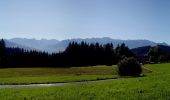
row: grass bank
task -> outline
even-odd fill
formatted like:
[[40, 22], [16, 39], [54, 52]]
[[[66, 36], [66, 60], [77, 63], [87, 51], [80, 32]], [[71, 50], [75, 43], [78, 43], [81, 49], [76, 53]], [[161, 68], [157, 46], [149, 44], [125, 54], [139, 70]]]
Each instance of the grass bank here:
[[40, 83], [46, 83], [63, 82], [70, 82], [81, 81], [98, 80], [105, 79], [109, 79], [117, 77], [116, 70], [116, 66], [94, 66], [90, 67], [81, 67], [63, 68], [12, 68], [0, 69], [0, 84], [23, 84]]
[[165, 100], [169, 100], [170, 98], [170, 84], [169, 86], [170, 80], [170, 63], [165, 63], [167, 64], [160, 64], [146, 65], [145, 67], [150, 69], [154, 72], [150, 73], [146, 73], [146, 77], [125, 78], [120, 80], [109, 81], [105, 82], [82, 84], [76, 85], [56, 87], [51, 87], [31, 88], [25, 88], [5, 89], [1, 89], [0, 92], [0, 99], [3, 100], [9, 100], [13, 99], [20, 100], [26, 99], [24, 100], [54, 100], [58, 99], [67, 100], [85, 100], [94, 99], [94, 100], [98, 99], [102, 99], [111, 100], [109, 99], [116, 100]]

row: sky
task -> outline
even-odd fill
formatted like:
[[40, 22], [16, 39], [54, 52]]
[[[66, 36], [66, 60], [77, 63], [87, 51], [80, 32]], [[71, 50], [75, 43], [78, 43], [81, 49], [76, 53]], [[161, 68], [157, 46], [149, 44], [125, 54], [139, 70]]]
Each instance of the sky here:
[[56, 39], [60, 40], [74, 38], [81, 38], [104, 37], [110, 37], [114, 39], [146, 39], [157, 42], [166, 42], [170, 44], [170, 0], [0, 0], [0, 38], [12, 38], [16, 37], [27, 38], [34, 38], [39, 39], [43, 38], [50, 39]]

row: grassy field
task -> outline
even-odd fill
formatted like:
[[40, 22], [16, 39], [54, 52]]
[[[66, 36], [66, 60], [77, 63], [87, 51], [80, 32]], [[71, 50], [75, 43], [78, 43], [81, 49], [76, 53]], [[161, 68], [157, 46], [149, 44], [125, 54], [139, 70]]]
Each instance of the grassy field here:
[[0, 84], [22, 84], [39, 83], [45, 83], [62, 82], [69, 82], [80, 81], [93, 80], [108, 79], [117, 77], [116, 70], [116, 66], [93, 66], [91, 67], [81, 67], [63, 68], [14, 68], [0, 69]]
[[59, 99], [66, 100], [81, 100], [98, 99], [111, 100], [109, 99], [115, 100], [113, 99], [120, 100], [169, 100], [170, 98], [170, 84], [169, 86], [170, 80], [170, 64], [166, 63], [168, 64], [160, 64], [146, 65], [144, 66], [154, 71], [151, 73], [146, 73], [146, 76], [144, 77], [127, 78], [123, 78], [119, 80], [115, 80], [104, 82], [83, 84], [66, 86], [54, 87], [24, 88], [3, 89], [0, 89], [0, 100], [14, 100], [12, 99], [21, 100], [61, 100]]

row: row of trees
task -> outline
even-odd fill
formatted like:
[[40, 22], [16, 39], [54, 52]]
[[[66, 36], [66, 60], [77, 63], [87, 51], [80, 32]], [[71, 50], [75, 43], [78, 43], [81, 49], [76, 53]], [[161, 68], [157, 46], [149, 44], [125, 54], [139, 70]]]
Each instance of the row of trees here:
[[118, 45], [114, 50], [113, 45], [114, 44], [110, 43], [103, 45], [98, 44], [100, 43], [92, 44], [88, 44], [84, 42], [82, 42], [79, 44], [75, 42], [73, 42], [69, 44], [69, 45], [63, 53], [66, 57], [65, 58], [70, 65], [70, 66], [74, 65], [78, 66], [99, 65], [110, 65], [117, 64], [119, 60], [123, 57], [129, 57], [134, 56], [132, 52], [130, 51], [128, 47], [125, 46], [125, 44]]
[[38, 67], [36, 66], [43, 67], [41, 66], [50, 67], [63, 67], [82, 66], [101, 65], [110, 65], [117, 64], [119, 60], [125, 57], [133, 57], [134, 55], [130, 49], [124, 44], [119, 45], [115, 48], [114, 49], [113, 44], [109, 43], [104, 45], [98, 44], [100, 43], [89, 44], [85, 42], [78, 43], [76, 42], [69, 43], [69, 44], [65, 51], [57, 53], [49, 54], [45, 52], [39, 52], [34, 50], [30, 51], [18, 48], [7, 48], [6, 49], [4, 40], [1, 40], [0, 43], [0, 63], [1, 67]]

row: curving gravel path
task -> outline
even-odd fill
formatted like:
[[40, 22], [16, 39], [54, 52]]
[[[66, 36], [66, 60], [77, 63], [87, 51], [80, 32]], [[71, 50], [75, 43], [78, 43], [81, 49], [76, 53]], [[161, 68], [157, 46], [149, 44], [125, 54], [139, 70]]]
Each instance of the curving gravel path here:
[[34, 84], [20, 85], [0, 85], [0, 88], [16, 88], [29, 87], [42, 87], [55, 86], [59, 86], [72, 85], [80, 84], [85, 83], [90, 83], [101, 82], [113, 80], [117, 80], [120, 78], [114, 78], [116, 79], [111, 79], [101, 80], [89, 81], [75, 82], [61, 83], [54, 83], [40, 84]]

